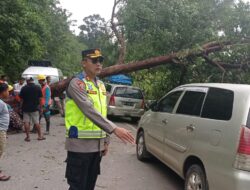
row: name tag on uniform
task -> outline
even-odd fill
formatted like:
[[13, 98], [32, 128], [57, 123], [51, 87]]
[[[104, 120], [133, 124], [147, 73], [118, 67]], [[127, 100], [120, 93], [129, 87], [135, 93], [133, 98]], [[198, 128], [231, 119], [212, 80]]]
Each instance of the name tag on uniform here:
[[87, 93], [90, 94], [97, 94], [97, 91], [89, 90], [87, 90]]

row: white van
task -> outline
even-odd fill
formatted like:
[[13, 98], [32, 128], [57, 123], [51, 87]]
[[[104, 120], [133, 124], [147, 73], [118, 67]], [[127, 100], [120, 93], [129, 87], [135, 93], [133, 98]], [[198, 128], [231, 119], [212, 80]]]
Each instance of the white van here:
[[214, 83], [205, 83], [203, 84], [191, 84], [179, 86], [168, 93], [158, 101], [151, 105], [149, 110], [143, 115], [138, 126], [137, 139], [137, 156], [139, 160], [144, 160], [151, 154], [155, 156], [172, 169], [185, 180], [185, 190], [223, 190], [248, 190], [250, 185], [250, 85]]
[[51, 78], [51, 83], [53, 83], [57, 82], [64, 77], [61, 70], [57, 68], [53, 67], [51, 67], [51, 63], [48, 61], [29, 61], [29, 63], [28, 64], [30, 65], [27, 69], [26, 68], [22, 74], [22, 77], [26, 78], [27, 76], [31, 76], [36, 80], [37, 75], [41, 74], [47, 76], [45, 77], [50, 76]]
[[37, 75], [42, 74], [46, 76], [46, 77], [49, 76], [51, 77], [51, 83], [54, 83], [59, 81], [59, 79], [63, 78], [63, 75], [60, 69], [52, 67], [46, 67], [36, 66], [32, 66], [25, 69], [26, 70], [22, 73], [22, 77], [26, 78], [27, 76], [31, 76], [36, 80]]

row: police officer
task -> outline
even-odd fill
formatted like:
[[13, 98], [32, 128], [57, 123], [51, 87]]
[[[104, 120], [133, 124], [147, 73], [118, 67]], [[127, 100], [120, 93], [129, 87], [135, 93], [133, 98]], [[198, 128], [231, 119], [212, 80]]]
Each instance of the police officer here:
[[66, 141], [65, 146], [67, 151], [67, 157], [66, 176], [69, 186], [69, 190], [92, 190], [94, 189], [97, 177], [100, 172], [100, 164], [102, 156], [107, 154], [109, 142], [109, 134], [113, 133], [119, 138], [126, 143], [127, 142], [134, 144], [134, 138], [131, 133], [131, 132], [123, 128], [118, 127], [113, 123], [106, 119], [107, 112], [106, 91], [104, 84], [96, 76], [101, 72], [104, 59], [99, 49], [91, 49], [82, 51], [82, 62], [81, 62], [84, 71], [72, 79], [66, 91], [69, 99], [66, 102], [65, 118], [66, 134]]

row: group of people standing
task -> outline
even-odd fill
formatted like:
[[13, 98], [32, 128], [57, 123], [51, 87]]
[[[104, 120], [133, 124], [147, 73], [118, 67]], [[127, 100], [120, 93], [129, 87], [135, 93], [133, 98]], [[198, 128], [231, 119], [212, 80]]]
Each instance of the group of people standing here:
[[[100, 49], [89, 49], [83, 51], [81, 64], [83, 69], [77, 76], [73, 77], [66, 88], [67, 98], [65, 109], [65, 119], [66, 137], [65, 148], [67, 151], [66, 168], [66, 172], [65, 176], [69, 186], [69, 190], [94, 190], [97, 178], [100, 173], [100, 164], [102, 159], [108, 152], [110, 141], [110, 135], [114, 134], [125, 143], [135, 144], [135, 140], [131, 132], [123, 128], [117, 126], [106, 118], [107, 114], [106, 90], [103, 82], [96, 77], [101, 73], [104, 58], [101, 53]], [[50, 127], [49, 107], [51, 103], [51, 93], [45, 77], [46, 76], [36, 76], [41, 86], [36, 85], [32, 77], [26, 79], [27, 85], [21, 88], [19, 96], [22, 103], [23, 117], [26, 135], [25, 141], [30, 141], [30, 122], [34, 123], [38, 133], [38, 140], [44, 140], [45, 138], [41, 132], [41, 128], [39, 124], [39, 111], [43, 113], [46, 121], [46, 132], [49, 133]], [[6, 140], [6, 131], [8, 127], [9, 117], [6, 104], [1, 99], [0, 104], [0, 156]], [[0, 99], [8, 97], [8, 85], [4, 83], [0, 83]], [[0, 172], [0, 181], [8, 180], [11, 176], [7, 176]]]
[[[12, 114], [17, 115], [21, 121], [21, 126], [24, 130], [26, 134], [25, 141], [28, 142], [30, 141], [30, 127], [33, 125], [37, 132], [38, 136], [37, 140], [44, 140], [46, 139], [43, 134], [41, 130], [40, 122], [43, 114], [46, 122], [46, 131], [44, 134], [49, 134], [50, 128], [50, 107], [52, 103], [51, 95], [51, 91], [49, 85], [47, 84], [47, 80], [50, 81], [50, 78], [43, 75], [38, 75], [37, 79], [40, 85], [35, 84], [34, 79], [31, 75], [25, 78], [27, 79], [21, 78], [19, 79], [18, 83], [14, 84], [14, 88], [8, 84], [7, 80], [0, 80], [0, 158], [3, 152], [6, 142], [7, 131], [10, 126], [13, 115]], [[2, 100], [8, 99], [10, 94], [15, 97], [15, 101], [19, 102], [20, 113], [18, 108], [13, 112], [13, 108]], [[0, 181], [6, 181], [10, 179], [10, 176], [4, 175], [0, 169]], [[13, 125], [19, 125], [16, 119]], [[20, 118], [18, 115], [19, 112]]]
[[36, 130], [38, 134], [38, 140], [45, 140], [45, 138], [42, 133], [40, 124], [41, 116], [39, 116], [43, 114], [46, 122], [46, 134], [49, 134], [50, 124], [50, 112], [49, 108], [51, 104], [51, 94], [50, 89], [46, 82], [46, 77], [43, 75], [38, 75], [37, 78], [41, 86], [35, 85], [33, 77], [29, 77], [25, 79], [27, 83], [21, 90], [19, 96], [21, 100], [21, 101], [23, 116], [24, 127], [26, 135], [25, 141], [29, 142], [30, 140], [30, 124], [33, 123]]

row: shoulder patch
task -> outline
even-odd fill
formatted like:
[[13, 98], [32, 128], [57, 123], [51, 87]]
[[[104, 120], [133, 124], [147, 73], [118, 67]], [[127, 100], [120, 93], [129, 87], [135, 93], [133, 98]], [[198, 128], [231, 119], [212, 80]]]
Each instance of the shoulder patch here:
[[82, 81], [77, 81], [77, 85], [80, 90], [85, 90], [86, 88], [86, 86], [84, 82]]

